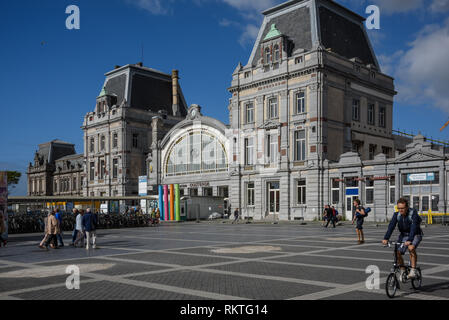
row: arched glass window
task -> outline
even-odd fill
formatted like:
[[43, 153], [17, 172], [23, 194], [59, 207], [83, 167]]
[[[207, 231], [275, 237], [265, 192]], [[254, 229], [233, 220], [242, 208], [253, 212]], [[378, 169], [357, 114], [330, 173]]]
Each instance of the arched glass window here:
[[165, 170], [166, 176], [171, 176], [191, 174], [199, 174], [203, 173], [227, 171], [228, 169], [228, 164], [225, 147], [216, 137], [209, 133], [201, 131], [187, 133], [181, 137], [172, 145], [167, 158]]
[[271, 51], [269, 47], [268, 46], [265, 50], [265, 63], [270, 63], [271, 61]]

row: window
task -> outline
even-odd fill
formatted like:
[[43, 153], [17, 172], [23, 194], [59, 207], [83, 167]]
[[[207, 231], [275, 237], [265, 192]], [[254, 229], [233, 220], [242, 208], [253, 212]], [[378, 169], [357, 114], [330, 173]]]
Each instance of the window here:
[[373, 125], [375, 124], [374, 113], [375, 105], [373, 104], [368, 104], [368, 120], [367, 118], [368, 124]]
[[94, 153], [94, 150], [95, 140], [96, 139], [92, 138], [91, 137], [89, 147], [89, 151], [92, 153]]
[[278, 156], [278, 136], [276, 135], [268, 135], [267, 138], [267, 156], [269, 163], [276, 163]]
[[360, 154], [360, 150], [361, 144], [360, 142], [352, 142], [352, 152], [354, 152]]
[[95, 178], [95, 164], [94, 162], [90, 162], [90, 172], [89, 170], [90, 176], [90, 181], [93, 181]]
[[300, 92], [296, 94], [296, 112], [297, 114], [306, 112], [305, 111], [305, 94], [304, 92]]
[[270, 48], [267, 47], [265, 50], [265, 64], [267, 64], [271, 62], [271, 52]]
[[356, 72], [360, 72], [361, 69], [360, 66], [355, 64], [354, 67], [354, 69]]
[[376, 77], [376, 72], [372, 71], [370, 73], [372, 79], [375, 79]]
[[72, 190], [74, 190], [74, 191], [78, 189], [77, 184], [77, 179], [75, 176], [73, 179], [73, 183]]
[[376, 152], [377, 146], [375, 145], [370, 144], [369, 147], [369, 160], [373, 160]]
[[119, 134], [115, 133], [113, 135], [113, 148], [117, 148], [118, 146], [118, 135]]
[[54, 183], [54, 188], [56, 194], [58, 191], [58, 184], [56, 180]]
[[244, 73], [244, 78], [249, 78], [251, 76], [251, 72], [249, 71], [248, 71]]
[[393, 150], [389, 147], [382, 146], [382, 153], [386, 155], [388, 157], [392, 156], [391, 155], [391, 150]]
[[297, 183], [297, 204], [306, 204], [306, 180], [298, 180]]
[[294, 161], [304, 161], [306, 157], [306, 147], [305, 130], [299, 130], [294, 132], [294, 144], [295, 142], [294, 151]]
[[280, 60], [280, 54], [279, 45], [276, 44], [274, 47], [274, 61], [276, 61]]
[[298, 64], [303, 62], [303, 56], [302, 56], [295, 58], [295, 64]]
[[105, 160], [100, 160], [100, 179], [104, 179], [105, 175]]
[[339, 192], [340, 190], [339, 183], [338, 179], [332, 179], [331, 191], [332, 195], [332, 204], [338, 204], [340, 199], [339, 198], [340, 193]]
[[191, 196], [198, 196], [198, 189], [196, 188], [191, 188], [189, 189], [190, 195]]
[[373, 204], [374, 202], [374, 182], [373, 177], [367, 177], [366, 180], [365, 188], [365, 192], [366, 198], [365, 196], [366, 202], [366, 204]]
[[133, 148], [138, 148], [138, 134], [133, 134], [132, 139], [132, 144]]
[[386, 114], [385, 107], [379, 107], [379, 126], [385, 128], [386, 124]]
[[356, 99], [353, 99], [352, 110], [352, 119], [355, 121], [359, 121], [360, 117], [360, 100]]
[[213, 196], [213, 189], [210, 187], [206, 188], [203, 188], [203, 196]]
[[251, 101], [250, 103], [246, 104], [246, 123], [254, 123], [254, 105]]
[[100, 145], [101, 152], [102, 151], [106, 150], [105, 149], [105, 136], [101, 136]]
[[255, 187], [254, 182], [249, 182], [247, 185], [247, 206], [254, 206], [255, 204]]
[[116, 179], [118, 176], [118, 159], [113, 159], [113, 171], [112, 169], [113, 174], [113, 178]]
[[168, 176], [183, 175], [187, 174], [210, 172], [219, 172], [228, 170], [228, 163], [225, 146], [217, 137], [202, 131], [192, 133], [188, 132], [181, 137], [170, 147], [168, 157], [165, 163], [165, 174]]
[[254, 149], [253, 142], [253, 138], [245, 138], [244, 143], [245, 141], [245, 165], [253, 165], [253, 147]]
[[395, 204], [395, 176], [393, 175], [394, 176], [390, 176], [389, 185], [389, 203], [391, 204]]
[[270, 99], [269, 100], [269, 118], [272, 119], [277, 118], [278, 116], [277, 98], [272, 98]]
[[438, 205], [439, 199], [439, 195], [431, 195], [431, 210], [435, 212], [438, 212], [439, 210]]

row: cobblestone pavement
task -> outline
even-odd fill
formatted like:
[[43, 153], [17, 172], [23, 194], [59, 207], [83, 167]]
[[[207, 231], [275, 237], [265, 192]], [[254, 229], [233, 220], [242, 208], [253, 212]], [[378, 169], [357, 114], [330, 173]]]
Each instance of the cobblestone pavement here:
[[[357, 244], [355, 229], [350, 225], [326, 229], [315, 223], [304, 225], [284, 223], [278, 224], [237, 224], [204, 222], [200, 223], [166, 224], [156, 228], [98, 230], [98, 249], [75, 248], [67, 246], [58, 250], [43, 251], [37, 247], [43, 235], [12, 235], [6, 248], [0, 248], [0, 299], [77, 299], [100, 300], [120, 299], [125, 300], [230, 300], [238, 299], [275, 300], [368, 300], [387, 299], [383, 285], [393, 262], [392, 249], [382, 247], [380, 243], [386, 230], [386, 226], [365, 225], [366, 243], [361, 245]], [[423, 271], [423, 285], [420, 291], [415, 291], [408, 282], [400, 290], [397, 299], [449, 300], [449, 227], [431, 226], [424, 229], [425, 236], [418, 251], [419, 264]], [[66, 267], [74, 264], [80, 268], [80, 290], [70, 290], [66, 288]], [[366, 273], [367, 266], [376, 265], [380, 271], [380, 288], [371, 290], [366, 288], [366, 280], [371, 274]], [[70, 244], [70, 235], [66, 234], [64, 238], [66, 244]]]

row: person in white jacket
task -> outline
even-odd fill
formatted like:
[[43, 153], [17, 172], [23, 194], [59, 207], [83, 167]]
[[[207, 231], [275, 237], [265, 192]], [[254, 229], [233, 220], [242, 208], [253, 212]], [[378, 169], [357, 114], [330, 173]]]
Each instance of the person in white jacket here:
[[84, 214], [84, 210], [81, 210], [77, 216], [76, 217], [76, 224], [75, 228], [77, 232], [77, 236], [75, 242], [74, 241], [74, 246], [77, 247], [77, 245], [80, 241], [81, 243], [81, 247], [84, 247], [84, 237], [85, 239], [84, 233], [84, 229], [82, 223], [82, 218]]

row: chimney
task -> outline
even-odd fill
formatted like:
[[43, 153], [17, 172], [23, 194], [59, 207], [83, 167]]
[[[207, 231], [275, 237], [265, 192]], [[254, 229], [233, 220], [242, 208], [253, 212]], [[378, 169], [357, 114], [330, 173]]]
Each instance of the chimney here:
[[140, 67], [143, 67], [143, 62], [138, 62], [136, 65]]
[[173, 115], [176, 116], [180, 116], [179, 107], [179, 97], [178, 90], [179, 74], [178, 70], [173, 70], [172, 73], [172, 91], [173, 99], [172, 105]]

